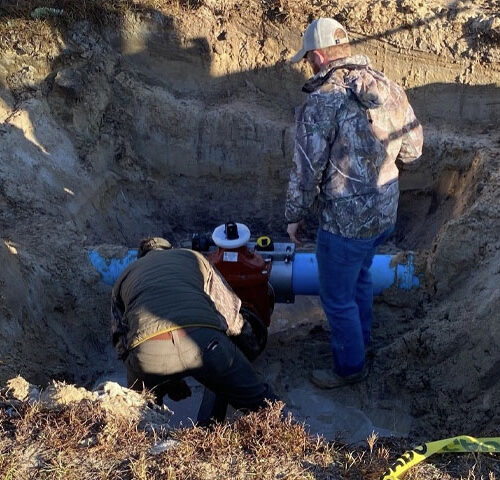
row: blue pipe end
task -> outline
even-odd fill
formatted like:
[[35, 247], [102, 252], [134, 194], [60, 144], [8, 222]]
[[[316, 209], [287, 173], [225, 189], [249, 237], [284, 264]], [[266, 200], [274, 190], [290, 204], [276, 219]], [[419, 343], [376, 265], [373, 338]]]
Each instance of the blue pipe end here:
[[298, 295], [319, 295], [319, 288], [318, 267], [315, 253], [296, 253], [293, 260], [292, 277], [292, 293]]
[[415, 275], [414, 256], [412, 253], [408, 253], [407, 260], [407, 264], [397, 264], [397, 287], [406, 290], [410, 290], [413, 288], [418, 288], [420, 284], [419, 278]]
[[137, 249], [129, 250], [125, 256], [121, 259], [117, 258], [108, 259], [103, 257], [95, 250], [89, 250], [88, 257], [94, 267], [101, 275], [103, 282], [109, 285], [113, 285], [126, 267], [137, 259]]
[[374, 256], [370, 270], [373, 286], [373, 295], [379, 295], [386, 289], [391, 287], [395, 283], [396, 277], [396, 273], [395, 268], [391, 266], [392, 255], [382, 254]]
[[[390, 265], [393, 260], [393, 255], [387, 255], [379, 254], [374, 256], [370, 271], [372, 277], [373, 289], [374, 295], [379, 295], [385, 290], [394, 285], [398, 288], [405, 290], [409, 290], [413, 288], [418, 288], [420, 284], [419, 278], [415, 275], [414, 258], [414, 254], [408, 253], [406, 264]], [[294, 295], [319, 295], [319, 290], [318, 267], [316, 257], [314, 253], [301, 253], [296, 253], [293, 261], [292, 280], [292, 290]]]

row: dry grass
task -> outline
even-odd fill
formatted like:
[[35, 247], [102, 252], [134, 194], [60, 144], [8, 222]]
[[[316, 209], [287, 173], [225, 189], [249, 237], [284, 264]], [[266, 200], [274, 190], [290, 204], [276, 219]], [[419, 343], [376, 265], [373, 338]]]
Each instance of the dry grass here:
[[[14, 48], [17, 44], [25, 42], [32, 42], [38, 38], [46, 42], [54, 42], [56, 34], [63, 34], [76, 21], [86, 20], [99, 27], [120, 27], [125, 15], [129, 14], [146, 15], [164, 14], [169, 16], [174, 12], [195, 10], [203, 6], [203, 0], [1, 0], [0, 5], [0, 48]], [[36, 19], [31, 18], [31, 14], [37, 7], [46, 7], [63, 10], [63, 15], [49, 15]]]
[[[61, 18], [67, 21], [88, 20], [98, 24], [107, 24], [112, 21], [114, 16], [119, 16], [128, 13], [144, 13], [163, 12], [170, 9], [173, 6], [179, 6], [187, 10], [197, 9], [203, 5], [203, 0], [44, 0], [3, 0], [0, 5], [0, 16], [5, 19], [22, 18], [26, 20], [30, 19], [30, 15], [37, 7], [48, 7], [63, 10], [64, 14]], [[48, 17], [53, 21], [57, 21], [58, 16]]]
[[314, 470], [333, 467], [336, 453], [327, 443], [307, 435], [302, 425], [293, 422], [291, 418], [282, 419], [280, 415], [281, 407], [276, 406], [240, 418], [232, 425], [227, 424], [217, 425], [211, 430], [196, 428], [180, 430], [174, 433], [174, 437], [180, 442], [173, 456], [163, 456], [159, 465], [164, 469], [176, 471], [180, 478], [212, 478], [215, 473], [222, 478], [240, 479], [251, 478], [318, 478], [313, 475]]
[[[365, 448], [352, 448], [308, 435], [301, 424], [294, 422], [291, 417], [283, 419], [281, 414], [282, 404], [276, 404], [260, 411], [241, 417], [231, 424], [221, 424], [209, 429], [194, 427], [169, 432], [141, 431], [136, 422], [110, 415], [100, 407], [98, 402], [84, 401], [55, 411], [42, 410], [41, 406], [18, 402], [14, 408], [6, 402], [0, 408], [0, 480], [31, 479], [108, 480], [255, 479], [312, 479], [319, 480], [352, 479], [375, 480], [408, 446], [395, 441], [382, 443], [375, 435], [369, 437]], [[410, 471], [405, 479], [448, 480], [499, 480], [498, 463], [492, 456], [480, 455], [438, 456], [436, 464], [424, 463]], [[172, 447], [162, 453], [154, 455], [151, 449], [157, 442], [165, 441], [168, 437], [174, 441]]]
[[42, 410], [39, 405], [22, 404], [16, 408], [4, 409], [0, 410], [0, 476], [2, 480], [10, 478], [22, 479], [41, 478], [53, 479], [62, 478], [66, 479], [123, 478], [136, 478], [130, 474], [133, 463], [151, 441], [144, 432], [139, 431], [136, 424], [119, 418], [112, 418], [97, 404], [86, 400], [80, 403], [53, 411]]

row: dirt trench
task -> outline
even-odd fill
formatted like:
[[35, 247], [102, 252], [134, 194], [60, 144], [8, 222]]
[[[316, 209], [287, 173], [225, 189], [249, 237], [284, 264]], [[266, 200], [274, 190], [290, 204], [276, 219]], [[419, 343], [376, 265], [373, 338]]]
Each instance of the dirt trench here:
[[[306, 403], [331, 406], [314, 419], [299, 411], [318, 431], [341, 434], [346, 426], [336, 421], [349, 407], [358, 419], [364, 415], [383, 433], [437, 438], [453, 434], [487, 435], [499, 431], [500, 260], [499, 165], [499, 18], [492, 4], [459, 2], [451, 8], [436, 3], [374, 2], [371, 9], [356, 8], [348, 1], [333, 6], [281, 2], [163, 3], [160, 10], [138, 1], [144, 7], [118, 13], [96, 0], [98, 23], [90, 15], [67, 26], [53, 18], [31, 21], [24, 10], [1, 10], [0, 59], [0, 226], [1, 230], [0, 313], [2, 320], [0, 377], [3, 381], [19, 373], [38, 385], [55, 378], [86, 385], [120, 372], [109, 342], [108, 309], [110, 291], [87, 260], [87, 249], [105, 244], [115, 252], [132, 247], [145, 235], [163, 235], [178, 243], [198, 231], [206, 232], [230, 218], [249, 224], [253, 233], [284, 239], [283, 208], [293, 145], [293, 107], [303, 99], [299, 88], [309, 73], [303, 65], [294, 68], [287, 60], [297, 46], [308, 17], [329, 14], [346, 23], [356, 52], [368, 54], [376, 67], [404, 86], [425, 131], [424, 155], [418, 164], [401, 172], [401, 197], [397, 228], [385, 250], [395, 253], [415, 250], [422, 287], [409, 293], [388, 290], [376, 300], [374, 334], [375, 360], [367, 383], [332, 395], [313, 390], [307, 379], [310, 368], [329, 365], [328, 331], [316, 298], [302, 298], [295, 306], [279, 307], [274, 315], [269, 347], [256, 366], [298, 410]], [[315, 220], [310, 218], [312, 240]]]

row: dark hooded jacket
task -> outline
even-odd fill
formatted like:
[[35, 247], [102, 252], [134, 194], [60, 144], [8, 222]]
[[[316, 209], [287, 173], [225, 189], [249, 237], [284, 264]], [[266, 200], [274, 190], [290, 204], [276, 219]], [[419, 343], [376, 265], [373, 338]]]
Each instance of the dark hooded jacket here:
[[290, 176], [285, 213], [287, 223], [295, 223], [302, 219], [314, 204], [318, 207], [321, 227], [325, 230], [348, 238], [369, 238], [377, 235], [395, 224], [399, 193], [397, 160], [406, 163], [412, 162], [421, 155], [423, 140], [422, 129], [402, 88], [371, 67], [368, 58], [361, 54], [332, 62], [306, 83], [304, 89], [309, 95], [307, 101], [296, 111], [296, 133], [294, 155], [294, 167]]

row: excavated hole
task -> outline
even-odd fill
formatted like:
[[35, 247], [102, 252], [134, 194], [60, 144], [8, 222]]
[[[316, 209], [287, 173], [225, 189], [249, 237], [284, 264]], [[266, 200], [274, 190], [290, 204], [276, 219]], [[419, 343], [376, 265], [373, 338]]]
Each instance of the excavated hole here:
[[[373, 430], [384, 436], [406, 436], [420, 427], [411, 410], [411, 403], [403, 396], [389, 396], [378, 388], [376, 378], [372, 378], [369, 382], [335, 391], [321, 391], [311, 384], [308, 377], [313, 368], [329, 368], [331, 363], [328, 328], [318, 297], [297, 297], [294, 305], [277, 305], [273, 315], [268, 346], [255, 365], [261, 376], [269, 382], [299, 420], [310, 424], [311, 432], [324, 435], [329, 438], [341, 438], [349, 442], [362, 442]], [[472, 149], [443, 153], [442, 145], [428, 146], [419, 166], [401, 174], [401, 198], [397, 225], [394, 235], [382, 249], [383, 253], [396, 253], [402, 250], [413, 250], [418, 254], [429, 249], [441, 227], [447, 222], [461, 215], [477, 196], [481, 162]], [[378, 352], [389, 347], [392, 341], [391, 332], [401, 336], [415, 328], [414, 320], [422, 317], [421, 308], [424, 287], [419, 291], [403, 294], [396, 300], [383, 296], [376, 299], [374, 309], [375, 319], [373, 337], [377, 368], [384, 368], [384, 361]], [[180, 244], [189, 242], [190, 232], [209, 232], [216, 224], [228, 220], [222, 213], [218, 223], [213, 212], [225, 211], [225, 203], [212, 200], [210, 206], [203, 205], [190, 211], [190, 205], [183, 205], [184, 211], [175, 221], [172, 216], [162, 217], [161, 209], [152, 215], [160, 229], [154, 231], [175, 239]], [[191, 378], [192, 397], [176, 404], [166, 397], [165, 401], [175, 413], [173, 425], [190, 425], [196, 414], [204, 388]], [[108, 370], [91, 383], [95, 385], [111, 378], [124, 384], [125, 376], [122, 366], [112, 361]], [[181, 189], [198, 190], [200, 196], [214, 196], [209, 185], [201, 186], [193, 179], [183, 181]], [[266, 233], [279, 240], [286, 240], [281, 230], [262, 230], [262, 223], [256, 220], [257, 229], [249, 223], [255, 236]], [[163, 198], [151, 198], [142, 200], [140, 208], [145, 211], [152, 205], [164, 205], [170, 201]], [[127, 230], [127, 238], [138, 238], [145, 233], [138, 224], [140, 231]], [[133, 190], [126, 188], [126, 196], [137, 198], [142, 192]], [[240, 180], [240, 191], [249, 187], [244, 178]], [[309, 238], [313, 240], [315, 226], [313, 220]], [[204, 222], [209, 209], [213, 222]], [[100, 212], [104, 218], [112, 214]]]

